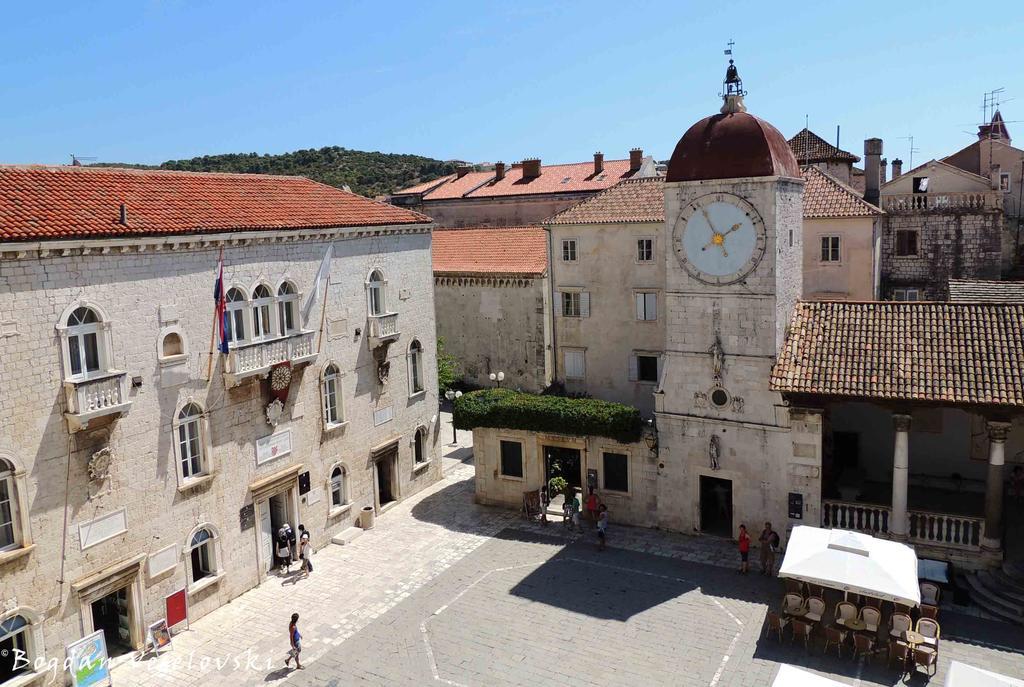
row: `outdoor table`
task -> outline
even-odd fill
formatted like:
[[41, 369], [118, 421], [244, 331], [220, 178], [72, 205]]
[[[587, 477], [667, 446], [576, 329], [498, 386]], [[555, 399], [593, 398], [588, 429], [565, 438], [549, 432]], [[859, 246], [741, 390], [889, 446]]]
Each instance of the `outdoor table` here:
[[808, 608], [802, 608], [798, 609], [784, 609], [783, 612], [787, 615], [799, 618], [803, 618], [808, 612]]
[[855, 618], [846, 621], [842, 623], [844, 627], [850, 630], [855, 631], [862, 631], [867, 629], [866, 623], [859, 619]]
[[901, 638], [913, 648], [920, 644], [924, 644], [925, 637], [916, 631], [908, 630], [902, 633]]

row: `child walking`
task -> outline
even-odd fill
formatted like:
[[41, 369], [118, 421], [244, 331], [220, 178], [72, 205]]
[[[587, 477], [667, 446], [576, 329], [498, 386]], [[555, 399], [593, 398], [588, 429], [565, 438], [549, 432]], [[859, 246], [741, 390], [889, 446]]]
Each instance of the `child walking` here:
[[608, 524], [608, 515], [607, 506], [602, 503], [598, 508], [597, 525], [597, 529], [599, 545], [599, 550], [604, 550], [606, 546], [606, 536]]
[[748, 574], [748, 562], [750, 543], [750, 537], [745, 526], [742, 523], [739, 527], [738, 546], [741, 559], [740, 569], [736, 572], [740, 574]]

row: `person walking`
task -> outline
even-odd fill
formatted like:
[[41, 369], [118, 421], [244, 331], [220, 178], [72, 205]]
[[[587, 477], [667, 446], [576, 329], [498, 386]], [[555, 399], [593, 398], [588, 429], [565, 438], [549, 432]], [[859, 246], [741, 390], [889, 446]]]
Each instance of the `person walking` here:
[[748, 562], [750, 542], [750, 537], [745, 526], [742, 523], [739, 527], [738, 548], [740, 554], [741, 562], [740, 568], [737, 572], [740, 574], [748, 574]]
[[598, 514], [599, 499], [593, 489], [590, 489], [586, 501], [587, 517], [588, 523], [591, 528], [596, 526]]
[[310, 558], [312, 552], [311, 548], [309, 531], [305, 529], [304, 525], [300, 524], [299, 529], [300, 533], [299, 538], [299, 555], [301, 562], [301, 571], [304, 577], [308, 577], [309, 573], [312, 572], [312, 564]]
[[764, 528], [759, 537], [761, 567], [763, 575], [770, 576], [774, 574], [775, 558], [779, 543], [779, 535], [775, 533], [770, 522], [764, 522]]
[[608, 515], [607, 506], [603, 503], [598, 507], [597, 526], [597, 530], [599, 546], [599, 550], [604, 550], [606, 546], [606, 538], [608, 523]]
[[549, 522], [547, 518], [547, 510], [550, 504], [550, 498], [548, 494], [548, 489], [547, 485], [543, 485], [540, 490], [540, 498], [541, 516], [540, 521], [543, 526], [547, 526]]
[[581, 507], [579, 489], [574, 489], [573, 494], [573, 498], [570, 505], [571, 523], [570, 529], [574, 529], [579, 532], [583, 532], [580, 522], [580, 515]]
[[301, 644], [301, 635], [297, 627], [299, 617], [299, 613], [293, 613], [291, 619], [288, 630], [290, 647], [285, 663], [286, 667], [288, 667], [292, 658], [294, 658], [297, 669], [304, 669], [300, 662]]
[[289, 545], [288, 534], [288, 526], [287, 522], [279, 531], [277, 536], [276, 549], [280, 567], [280, 572], [286, 575], [289, 571], [291, 562], [291, 549]]

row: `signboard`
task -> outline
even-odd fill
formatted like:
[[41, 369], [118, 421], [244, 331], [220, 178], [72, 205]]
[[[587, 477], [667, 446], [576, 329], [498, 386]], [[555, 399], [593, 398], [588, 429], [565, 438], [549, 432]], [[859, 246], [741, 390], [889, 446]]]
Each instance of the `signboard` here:
[[154, 652], [159, 652], [160, 649], [170, 646], [171, 638], [166, 619], [161, 619], [149, 626], [148, 630], [150, 643]]
[[306, 500], [307, 505], [313, 505], [320, 502], [323, 496], [324, 489], [322, 487], [318, 487], [310, 490], [306, 497], [307, 501]]
[[392, 420], [393, 416], [393, 406], [388, 406], [386, 407], [375, 410], [373, 415], [374, 421], [374, 426], [378, 426]]
[[271, 435], [257, 439], [256, 444], [256, 451], [257, 465], [261, 465], [265, 463], [290, 454], [291, 450], [291, 430], [287, 429]]
[[165, 619], [168, 627], [173, 627], [182, 622], [187, 620], [187, 596], [185, 588], [166, 597], [165, 601], [166, 615]]
[[298, 482], [299, 494], [302, 495], [307, 494], [310, 490], [310, 472], [306, 471], [298, 475]]
[[153, 578], [171, 570], [176, 566], [179, 559], [177, 547], [177, 544], [172, 544], [156, 552], [149, 554], [148, 559], [148, 577]]
[[255, 523], [255, 518], [254, 503], [250, 503], [243, 506], [239, 511], [240, 530], [243, 532], [253, 528]]
[[79, 524], [80, 544], [82, 551], [126, 532], [127, 531], [126, 512], [125, 507], [86, 522]]
[[789, 518], [796, 519], [803, 519], [803, 496], [801, 493], [791, 492], [788, 496], [788, 504]]
[[105, 687], [111, 685], [109, 660], [103, 631], [99, 630], [67, 646], [67, 655], [69, 662], [69, 669], [73, 687]]

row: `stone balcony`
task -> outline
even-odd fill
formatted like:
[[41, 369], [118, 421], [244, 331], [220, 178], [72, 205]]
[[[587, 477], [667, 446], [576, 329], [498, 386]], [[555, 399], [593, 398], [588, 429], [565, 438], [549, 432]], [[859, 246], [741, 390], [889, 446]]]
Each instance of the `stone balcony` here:
[[388, 344], [399, 339], [400, 334], [398, 329], [396, 312], [380, 315], [372, 315], [368, 317], [367, 336], [369, 347], [372, 349]]
[[75, 432], [87, 428], [90, 422], [101, 417], [126, 414], [130, 410], [131, 402], [128, 395], [128, 378], [126, 372], [113, 370], [84, 379], [65, 380], [64, 387], [68, 409], [65, 414], [71, 431]]
[[224, 375], [226, 387], [236, 386], [244, 380], [256, 376], [266, 376], [273, 365], [288, 361], [294, 366], [310, 362], [317, 357], [314, 341], [315, 332], [305, 331], [264, 341], [242, 343], [230, 349], [227, 358]]
[[976, 192], [938, 192], [883, 195], [880, 200], [881, 209], [890, 214], [913, 214], [929, 212], [940, 213], [972, 213], [993, 212], [1002, 211], [1002, 193], [995, 191], [980, 191]]

